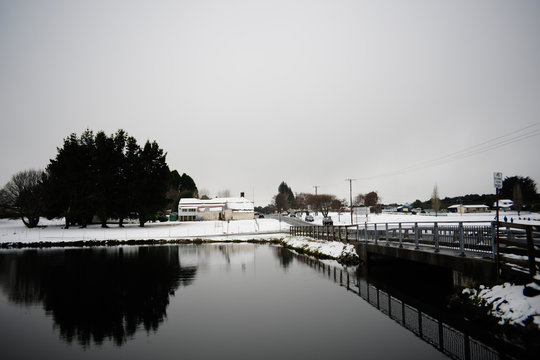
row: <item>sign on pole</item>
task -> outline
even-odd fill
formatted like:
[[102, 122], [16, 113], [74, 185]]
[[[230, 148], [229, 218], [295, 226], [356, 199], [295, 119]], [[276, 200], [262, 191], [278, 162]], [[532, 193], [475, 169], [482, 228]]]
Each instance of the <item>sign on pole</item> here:
[[494, 177], [494, 184], [495, 188], [500, 189], [502, 189], [503, 179], [503, 177], [502, 172], [495, 172], [493, 173]]

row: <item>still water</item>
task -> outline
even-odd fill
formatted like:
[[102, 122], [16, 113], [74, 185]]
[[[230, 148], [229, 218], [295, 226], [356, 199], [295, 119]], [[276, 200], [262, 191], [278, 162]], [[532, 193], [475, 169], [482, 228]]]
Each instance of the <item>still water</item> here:
[[[438, 342], [445, 329], [438, 320], [419, 311], [411, 313], [413, 307], [375, 287], [350, 269], [344, 269], [336, 263], [323, 262], [296, 255], [278, 246], [243, 244], [202, 244], [190, 245], [0, 251], [0, 346], [2, 359], [214, 359], [324, 359], [337, 357], [371, 359], [446, 359], [451, 352], [442, 349]], [[467, 340], [467, 349], [478, 345]], [[416, 330], [413, 323], [424, 325]]]

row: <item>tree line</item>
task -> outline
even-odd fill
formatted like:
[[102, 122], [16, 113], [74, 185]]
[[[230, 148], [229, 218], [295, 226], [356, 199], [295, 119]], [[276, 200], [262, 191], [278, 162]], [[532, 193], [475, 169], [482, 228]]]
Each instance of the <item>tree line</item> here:
[[[327, 194], [317, 194], [299, 193], [295, 194], [286, 182], [282, 181], [278, 187], [278, 193], [274, 197], [272, 203], [265, 207], [257, 207], [256, 211], [267, 213], [278, 212], [290, 209], [303, 210], [310, 209], [321, 212], [326, 216], [329, 211], [340, 211], [348, 209], [350, 205], [346, 199], [338, 199], [335, 195]], [[530, 177], [516, 176], [504, 178], [502, 188], [499, 193], [499, 198], [513, 200], [515, 210], [540, 211], [540, 196], [537, 192], [536, 184]], [[496, 194], [469, 194], [462, 196], [439, 198], [439, 188], [435, 185], [430, 199], [425, 201], [417, 200], [410, 205], [414, 208], [427, 209], [433, 209], [436, 213], [440, 210], [456, 204], [469, 205], [485, 205], [492, 207], [496, 200]], [[377, 191], [371, 191], [365, 194], [356, 195], [353, 200], [353, 207], [369, 207], [371, 213], [381, 213], [383, 206]], [[398, 206], [398, 204], [390, 204], [390, 206]]]
[[27, 227], [37, 227], [40, 217], [55, 218], [65, 218], [65, 228], [75, 225], [85, 227], [97, 215], [103, 228], [111, 218], [118, 219], [120, 227], [126, 218], [137, 218], [141, 227], [147, 222], [162, 217], [164, 209], [176, 209], [180, 197], [192, 197], [197, 195], [197, 186], [189, 175], [170, 170], [166, 162], [166, 154], [155, 141], [148, 141], [141, 147], [134, 138], [121, 129], [108, 137], [103, 131], [95, 133], [89, 129], [78, 136], [74, 133], [65, 138], [62, 147], [58, 148], [56, 157], [50, 161], [45, 170], [27, 170], [16, 173], [0, 192], [0, 216], [21, 219]]
[[[310, 209], [316, 212], [320, 212], [326, 217], [330, 211], [340, 212], [349, 209], [350, 205], [346, 199], [340, 199], [336, 196], [332, 194], [321, 194], [299, 193], [295, 194], [285, 181], [282, 181], [278, 187], [278, 192], [274, 197], [272, 203], [265, 207], [257, 207], [256, 211], [267, 213], [278, 212], [291, 209], [302, 210]], [[372, 191], [366, 194], [359, 194], [354, 198], [353, 207], [369, 207], [371, 211], [376, 213], [381, 212], [382, 207], [380, 203], [380, 199], [376, 191]]]
[[[537, 192], [536, 182], [529, 177], [517, 176], [511, 176], [504, 178], [502, 188], [499, 192], [499, 198], [504, 199], [513, 200], [514, 204], [514, 209], [518, 211], [524, 210], [533, 211], [540, 211], [540, 196]], [[425, 201], [417, 200], [410, 205], [414, 208], [427, 209], [433, 209], [437, 211], [440, 209], [445, 209], [450, 206], [458, 204], [467, 205], [484, 205], [492, 207], [496, 200], [496, 194], [469, 194], [461, 196], [439, 198], [437, 186], [435, 186], [431, 199]]]

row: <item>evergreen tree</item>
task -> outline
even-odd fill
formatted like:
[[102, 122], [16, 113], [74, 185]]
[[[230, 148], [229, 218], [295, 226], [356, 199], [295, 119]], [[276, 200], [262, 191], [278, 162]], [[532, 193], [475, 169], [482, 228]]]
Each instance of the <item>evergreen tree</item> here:
[[93, 170], [94, 186], [92, 194], [89, 198], [92, 200], [96, 215], [98, 215], [100, 219], [102, 227], [107, 227], [106, 223], [108, 218], [114, 214], [117, 203], [116, 197], [119, 190], [118, 184], [123, 160], [123, 156], [122, 149], [118, 148], [114, 137], [107, 137], [104, 132], [97, 132], [95, 139], [95, 144], [93, 160]]
[[500, 197], [503, 199], [512, 199], [514, 190], [515, 184], [519, 184], [520, 189], [522, 197], [523, 205], [532, 205], [538, 201], [538, 197], [536, 185], [534, 181], [529, 177], [515, 176], [510, 177], [506, 177], [503, 182], [503, 186], [501, 190]]
[[[284, 196], [280, 196], [279, 198], [284, 200], [288, 205], [290, 207], [295, 207], [295, 198], [292, 190], [283, 180], [280, 185], [278, 187], [278, 195], [284, 194]], [[281, 206], [286, 205], [280, 199], [281, 203], [282, 202]], [[276, 205], [279, 209], [280, 206], [277, 206], [277, 202]]]
[[92, 161], [93, 139], [93, 134], [91, 130], [87, 130], [82, 134], [80, 140], [74, 133], [64, 140], [63, 147], [58, 149], [58, 153], [55, 159], [52, 159], [46, 169], [45, 195], [47, 206], [47, 216], [51, 218], [54, 217], [65, 217], [67, 229], [71, 224], [78, 223], [85, 227], [89, 216], [91, 217], [93, 213], [89, 196], [91, 193], [93, 179], [92, 172], [93, 166]]
[[135, 209], [138, 214], [140, 227], [143, 227], [147, 221], [152, 220], [157, 211], [161, 210], [165, 204], [165, 195], [169, 181], [169, 169], [166, 163], [166, 155], [155, 141], [151, 143], [147, 141], [137, 160], [137, 165], [135, 169], [134, 186], [134, 199]]
[[184, 172], [180, 178], [179, 186], [180, 198], [190, 198], [198, 196], [198, 192], [197, 187], [194, 181], [190, 176], [185, 173]]

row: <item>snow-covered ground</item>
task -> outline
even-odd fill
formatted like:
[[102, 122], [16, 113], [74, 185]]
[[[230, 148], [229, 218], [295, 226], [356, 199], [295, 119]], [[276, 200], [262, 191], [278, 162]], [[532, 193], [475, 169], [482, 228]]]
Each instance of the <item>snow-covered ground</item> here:
[[[494, 221], [496, 216], [495, 210], [487, 213], [467, 214], [445, 213], [437, 216], [424, 214], [388, 213], [361, 215], [353, 215], [353, 223], [375, 223], [408, 222], [446, 222], [450, 221], [455, 222], [485, 222]], [[521, 212], [520, 216], [516, 211], [501, 211], [499, 217], [500, 221], [504, 221], [505, 217], [508, 222], [536, 225], [540, 225], [540, 213]], [[351, 220], [350, 213], [338, 213], [334, 212], [329, 214], [333, 221], [334, 225], [351, 225]], [[310, 214], [314, 216], [314, 225], [322, 225], [323, 216], [319, 213], [318, 215]], [[300, 217], [305, 219], [305, 213]]]
[[[523, 295], [524, 285], [518, 285], [507, 283], [489, 288], [481, 286], [479, 290], [471, 289], [464, 289], [463, 293], [468, 296], [471, 300], [478, 300], [490, 308], [489, 313], [494, 316], [500, 319], [499, 324], [509, 323], [509, 324], [525, 326], [526, 320], [530, 318], [539, 330], [540, 328], [540, 295], [529, 297]], [[540, 291], [540, 286], [535, 283], [526, 285]], [[540, 276], [537, 275], [536, 280], [540, 280]]]
[[[286, 222], [268, 218], [263, 218], [254, 220], [222, 221], [167, 222], [161, 223], [147, 223], [143, 229], [136, 224], [126, 224], [125, 228], [120, 228], [112, 223], [109, 228], [103, 229], [98, 224], [90, 225], [86, 229], [81, 229], [75, 226], [68, 229], [63, 229], [64, 221], [41, 219], [39, 228], [27, 229], [20, 220], [14, 220], [0, 219], [0, 243], [19, 242], [23, 243], [52, 241], [109, 240], [171, 239], [195, 238], [200, 237], [224, 240], [237, 240], [272, 237], [269, 233], [288, 233], [290, 227]], [[494, 212], [479, 214], [448, 214], [437, 216], [390, 213], [392, 214], [371, 214], [367, 216], [353, 216], [353, 223], [374, 222], [380, 223], [395, 222], [473, 221], [478, 222], [493, 221], [495, 216]], [[540, 214], [523, 212], [519, 217], [516, 211], [501, 212], [500, 219], [506, 218], [516, 223], [540, 225]], [[347, 225], [351, 224], [350, 213], [330, 213], [335, 225]], [[321, 225], [323, 216], [319, 213], [315, 217], [314, 225]]]
[[339, 242], [309, 239], [304, 237], [292, 236], [287, 236], [281, 241], [286, 245], [293, 248], [300, 249], [312, 254], [321, 254], [336, 259], [345, 256], [357, 256], [354, 246], [350, 244], [346, 244]]
[[286, 223], [273, 219], [240, 220], [236, 221], [207, 221], [148, 223], [142, 228], [135, 224], [126, 224], [124, 228], [120, 228], [116, 225], [112, 224], [105, 229], [96, 224], [90, 225], [84, 229], [74, 226], [64, 230], [64, 220], [41, 220], [38, 228], [30, 229], [26, 228], [20, 220], [12, 220], [0, 219], [0, 243], [20, 243], [43, 242], [61, 242], [95, 240], [134, 240], [157, 239], [179, 239], [203, 237], [224, 240], [239, 240], [276, 236], [268, 233], [288, 232], [289, 227]]

